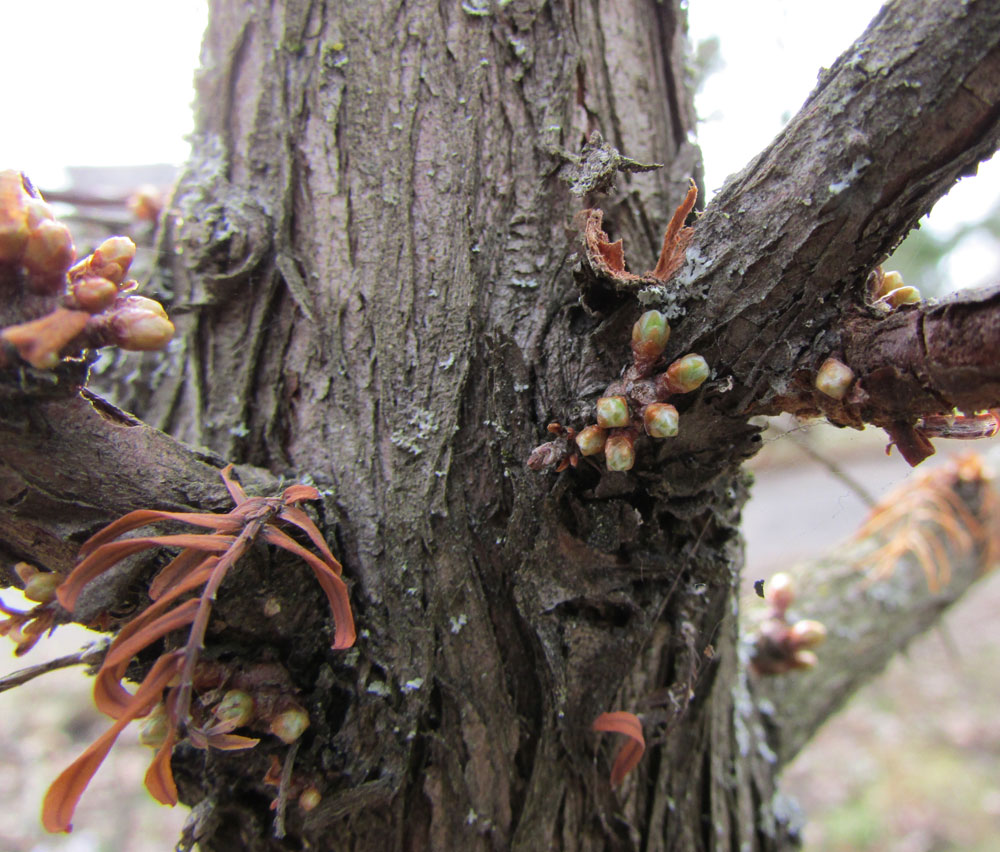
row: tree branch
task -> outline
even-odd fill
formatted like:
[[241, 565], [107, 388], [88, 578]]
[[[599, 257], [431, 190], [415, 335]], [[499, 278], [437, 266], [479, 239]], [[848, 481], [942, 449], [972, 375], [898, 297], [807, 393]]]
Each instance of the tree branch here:
[[[719, 375], [731, 375], [735, 386], [718, 404], [734, 416], [778, 407], [774, 400], [790, 394], [789, 382], [800, 370], [813, 374], [830, 351], [863, 350], [879, 322], [858, 320], [867, 276], [957, 179], [970, 173], [1000, 145], [1000, 4], [898, 0], [886, 5], [862, 37], [822, 77], [804, 107], [772, 144], [728, 183], [697, 222], [680, 271], [667, 283], [648, 283], [638, 293], [641, 302], [658, 307], [679, 323], [667, 354], [701, 351]], [[913, 407], [894, 398], [883, 403], [913, 420], [919, 412], [954, 404], [979, 407], [1000, 403], [1000, 386], [991, 381], [984, 392], [969, 395], [969, 359], [983, 332], [995, 336], [992, 296], [965, 297], [960, 308], [921, 308], [925, 341], [929, 327], [941, 328], [933, 377], [948, 384], [944, 399], [932, 400], [938, 386], [926, 386]], [[960, 317], [964, 323], [986, 331], [945, 342], [943, 330]], [[895, 323], [919, 325], [917, 317], [883, 320], [877, 335], [889, 335]]]
[[957, 461], [904, 484], [902, 489], [884, 500], [861, 531], [865, 536], [851, 542], [831, 558], [794, 569], [802, 593], [793, 608], [796, 616], [822, 621], [828, 631], [828, 639], [817, 651], [820, 663], [812, 670], [755, 679], [755, 691], [762, 707], [769, 708], [769, 740], [781, 766], [791, 760], [825, 720], [843, 706], [857, 690], [882, 671], [894, 655], [937, 622], [943, 613], [993, 566], [998, 552], [997, 492], [974, 458]]
[[[137, 508], [154, 508], [177, 511], [226, 509], [231, 503], [218, 473], [225, 461], [195, 450], [146, 425], [90, 392], [76, 393], [70, 387], [63, 398], [46, 399], [33, 396], [6, 399], [0, 411], [0, 551], [14, 561], [23, 560], [64, 574], [75, 564], [78, 543], [120, 515]], [[237, 468], [241, 478], [253, 492], [274, 492], [276, 480], [265, 472], [248, 466]]]

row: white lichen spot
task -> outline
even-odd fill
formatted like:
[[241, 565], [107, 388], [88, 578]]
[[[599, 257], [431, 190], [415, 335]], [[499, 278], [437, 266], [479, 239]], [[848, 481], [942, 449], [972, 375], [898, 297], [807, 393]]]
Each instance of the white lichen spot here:
[[387, 684], [381, 681], [374, 681], [365, 688], [367, 693], [383, 697], [387, 697], [391, 695], [391, 689]]
[[403, 685], [404, 690], [408, 692], [418, 691], [424, 683], [424, 678], [419, 677], [406, 681]]
[[476, 17], [483, 17], [490, 14], [490, 6], [491, 0], [463, 0], [461, 7], [467, 14]]
[[422, 444], [439, 430], [433, 413], [429, 410], [414, 406], [411, 410], [407, 420], [408, 428], [395, 429], [390, 436], [391, 443], [398, 448], [417, 456], [423, 452]]
[[467, 622], [467, 616], [463, 613], [456, 617], [452, 617], [449, 619], [450, 623], [450, 632], [456, 635], [460, 632], [462, 628]]
[[762, 740], [757, 743], [757, 750], [761, 757], [769, 764], [776, 765], [777, 761], [777, 756], [776, 754], [765, 741]]
[[539, 285], [538, 281], [534, 278], [522, 278], [512, 277], [510, 280], [511, 287], [512, 286], [524, 289], [536, 289]]

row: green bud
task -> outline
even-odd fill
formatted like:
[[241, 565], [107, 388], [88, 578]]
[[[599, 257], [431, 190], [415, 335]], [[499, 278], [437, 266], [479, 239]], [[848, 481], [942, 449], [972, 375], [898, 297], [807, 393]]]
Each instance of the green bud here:
[[710, 374], [710, 370], [706, 361], [702, 356], [695, 354], [689, 354], [669, 365], [667, 372], [667, 377], [670, 389], [675, 393], [686, 393], [694, 390], [706, 381]]
[[252, 697], [247, 693], [240, 690], [231, 690], [226, 692], [222, 699], [213, 711], [214, 715], [231, 730], [247, 724], [254, 714], [254, 702]]
[[678, 432], [678, 412], [674, 406], [666, 403], [654, 403], [646, 406], [643, 412], [643, 419], [646, 432], [653, 438], [667, 438], [676, 436]]
[[48, 572], [37, 572], [27, 582], [23, 592], [27, 599], [40, 603], [48, 603], [54, 599], [56, 590], [62, 579], [61, 575]]
[[604, 451], [608, 470], [615, 471], [629, 471], [635, 464], [635, 455], [633, 441], [630, 437], [623, 435], [614, 435], [607, 440]]
[[604, 429], [617, 428], [627, 426], [630, 421], [629, 408], [624, 396], [600, 397], [596, 404], [596, 413], [597, 425]]
[[671, 330], [665, 316], [657, 310], [652, 310], [644, 312], [633, 326], [632, 333], [633, 350], [642, 350], [642, 355], [647, 358], [653, 358], [663, 352], [669, 339]]
[[583, 456], [589, 456], [597, 454], [603, 451], [607, 437], [607, 431], [599, 426], [591, 425], [582, 430], [576, 437], [575, 440]]
[[274, 717], [270, 724], [270, 732], [277, 736], [288, 745], [295, 742], [309, 726], [309, 717], [305, 710], [298, 708], [292, 708], [281, 713]]

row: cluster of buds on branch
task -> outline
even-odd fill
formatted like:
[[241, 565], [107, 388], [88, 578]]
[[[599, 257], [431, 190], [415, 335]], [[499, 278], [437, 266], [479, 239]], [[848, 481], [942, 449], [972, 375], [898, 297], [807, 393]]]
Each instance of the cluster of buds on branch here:
[[113, 345], [132, 351], [162, 350], [173, 336], [174, 328], [160, 303], [133, 293], [139, 284], [126, 278], [137, 248], [127, 237], [113, 237], [103, 242], [94, 252], [74, 265], [76, 251], [67, 226], [57, 221], [51, 208], [19, 171], [0, 171], [0, 318], [0, 324], [16, 321], [0, 329], [0, 369], [24, 362], [38, 369], [52, 369], [65, 357], [79, 356], [84, 350]]
[[824, 642], [827, 632], [825, 626], [817, 620], [799, 620], [791, 622], [788, 617], [788, 610], [796, 597], [792, 578], [786, 573], [776, 573], [769, 582], [765, 594], [770, 610], [755, 639], [751, 659], [751, 669], [758, 674], [765, 675], [781, 674], [795, 670], [812, 669], [819, 659], [811, 649]]
[[[916, 287], [905, 285], [901, 274], [897, 271], [884, 272], [880, 267], [876, 267], [870, 275], [866, 283], [867, 297], [874, 308], [887, 314], [902, 306], [920, 303], [922, 298], [920, 292]], [[835, 357], [829, 357], [822, 364], [816, 374], [814, 385], [819, 392], [836, 401], [844, 400], [853, 386], [855, 374], [851, 368]]]
[[689, 354], [673, 362], [661, 372], [656, 373], [670, 336], [670, 328], [665, 316], [656, 309], [642, 314], [633, 326], [631, 345], [633, 362], [625, 371], [621, 379], [611, 384], [596, 404], [596, 422], [577, 432], [553, 422], [547, 429], [557, 438], [535, 448], [526, 463], [533, 471], [553, 467], [558, 471], [578, 464], [579, 457], [604, 454], [608, 471], [628, 471], [635, 465], [635, 441], [643, 433], [657, 440], [677, 436], [679, 428], [679, 415], [675, 406], [666, 401], [674, 395], [688, 393], [700, 387], [711, 374], [707, 362], [699, 354]]

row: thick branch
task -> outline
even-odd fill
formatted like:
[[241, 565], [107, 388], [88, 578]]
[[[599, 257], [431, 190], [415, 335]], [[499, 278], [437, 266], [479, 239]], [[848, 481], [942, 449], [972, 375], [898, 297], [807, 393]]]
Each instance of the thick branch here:
[[[0, 413], [0, 551], [13, 561], [24, 560], [56, 572], [68, 572], [76, 560], [77, 544], [101, 526], [138, 507], [170, 510], [217, 509], [231, 505], [217, 471], [224, 461], [196, 451], [137, 420], [92, 394], [67, 392], [71, 395], [54, 399], [6, 399]], [[240, 475], [251, 490], [274, 491], [274, 480], [255, 468], [240, 469]]]
[[[863, 428], [865, 422], [883, 426], [911, 464], [916, 464], [935, 452], [929, 440], [934, 430], [924, 429], [918, 418], [950, 413], [958, 409], [970, 414], [998, 405], [1000, 389], [1000, 286], [987, 289], [959, 293], [943, 301], [905, 306], [888, 316], [878, 314], [874, 309], [853, 311], [845, 316], [841, 328], [843, 349], [834, 353], [850, 369], [855, 379], [840, 399], [816, 389], [816, 363], [806, 363], [794, 377], [786, 392], [754, 411], [772, 415], [785, 411], [801, 416], [824, 416], [837, 425]], [[990, 414], [988, 426], [979, 437], [995, 434], [997, 420]]]
[[966, 461], [932, 472], [884, 501], [867, 525], [875, 528], [870, 536], [852, 542], [830, 559], [795, 569], [794, 574], [802, 577], [800, 598], [793, 607], [794, 616], [819, 620], [829, 629], [826, 643], [817, 650], [819, 664], [812, 670], [756, 679], [756, 694], [770, 708], [771, 743], [781, 766], [791, 760], [827, 718], [841, 708], [858, 689], [882, 671], [893, 656], [933, 625], [996, 561], [996, 487], [981, 476], [977, 463]]
[[671, 351], [701, 351], [720, 374], [731, 373], [736, 383], [725, 404], [730, 412], [742, 412], [787, 390], [787, 381], [806, 363], [815, 370], [817, 354], [840, 347], [847, 330], [841, 325], [846, 309], [861, 305], [864, 279], [958, 178], [975, 172], [977, 163], [991, 155], [1000, 140], [1000, 3], [923, 0], [898, 0], [887, 5], [862, 37], [827, 71], [801, 111], [769, 148], [729, 182], [699, 220], [680, 272], [666, 285], [645, 287], [639, 298], [684, 318], [672, 341]]

